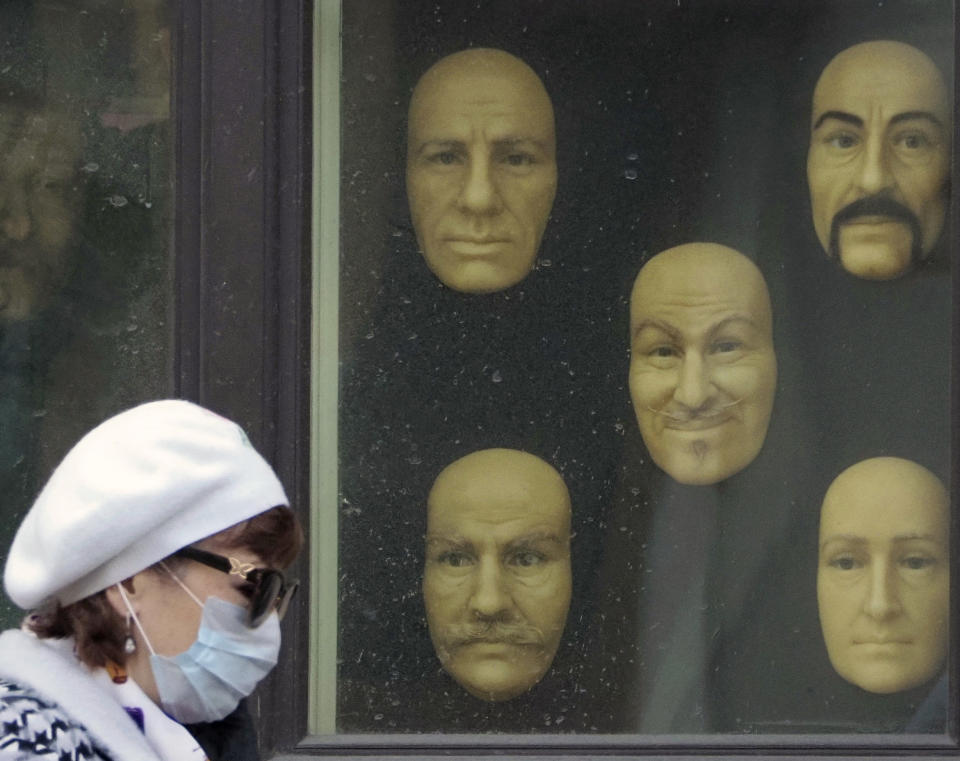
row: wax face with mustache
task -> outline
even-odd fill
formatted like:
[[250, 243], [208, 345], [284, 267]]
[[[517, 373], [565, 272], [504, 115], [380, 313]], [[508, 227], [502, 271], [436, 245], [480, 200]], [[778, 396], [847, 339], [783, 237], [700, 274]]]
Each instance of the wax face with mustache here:
[[430, 634], [438, 657], [446, 671], [473, 696], [490, 701], [508, 700], [528, 690], [543, 677], [553, 660], [563, 633], [571, 596], [570, 535], [570, 500], [562, 478], [550, 465], [529, 453], [506, 449], [489, 449], [472, 453], [454, 462], [439, 474], [429, 495], [423, 592]]
[[475, 48], [446, 56], [429, 69], [417, 84], [409, 107], [406, 180], [410, 211], [420, 249], [429, 268], [447, 287], [466, 293], [487, 293], [504, 290], [525, 278], [533, 266], [554, 198], [557, 184], [554, 117], [551, 101], [538, 76], [522, 60], [497, 49]]
[[815, 231], [824, 249], [850, 273], [863, 279], [887, 280], [899, 277], [918, 261], [928, 256], [941, 236], [947, 212], [950, 159], [951, 99], [938, 69], [926, 55], [911, 46], [891, 41], [875, 41], [856, 45], [838, 54], [823, 71], [814, 92], [807, 169]]
[[713, 243], [692, 243], [664, 251], [646, 263], [636, 278], [631, 297], [631, 357], [628, 385], [641, 434], [652, 460], [673, 479], [683, 484], [704, 485], [720, 482], [750, 465], [762, 448], [772, 409], [778, 369], [773, 347], [771, 307], [765, 281], [756, 266], [745, 255]]

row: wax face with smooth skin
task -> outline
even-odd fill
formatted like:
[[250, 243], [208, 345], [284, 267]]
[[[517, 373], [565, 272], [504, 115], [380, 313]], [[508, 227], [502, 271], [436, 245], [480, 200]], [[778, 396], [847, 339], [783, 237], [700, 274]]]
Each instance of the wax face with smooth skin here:
[[469, 293], [488, 293], [506, 289], [525, 278], [533, 266], [554, 198], [557, 184], [554, 117], [551, 101], [537, 75], [521, 60], [500, 50], [480, 48], [462, 51], [442, 59], [424, 74], [414, 90], [409, 110], [406, 181], [410, 211], [419, 246], [429, 268], [448, 288]]
[[570, 499], [562, 479], [551, 466], [531, 454], [509, 449], [491, 449], [472, 453], [448, 466], [438, 477], [429, 496], [423, 592], [431, 638], [444, 669], [473, 696], [490, 701], [508, 700], [528, 690], [544, 676], [555, 656], [565, 625], [571, 594], [570, 537]]
[[933, 474], [911, 461], [884, 456], [858, 463], [840, 474], [827, 491], [821, 511], [817, 589], [821, 625], [830, 662], [841, 677], [869, 692], [887, 694], [915, 688], [937, 677], [945, 665], [948, 647], [949, 585], [949, 499], [943, 486]]
[[815, 231], [824, 249], [852, 274], [865, 279], [888, 280], [902, 276], [915, 262], [928, 256], [942, 234], [948, 201], [951, 129], [951, 101], [942, 77], [933, 62], [916, 48], [897, 42], [875, 41], [852, 46], [835, 57], [824, 70], [814, 91], [807, 170]]
[[769, 296], [761, 273], [749, 259], [732, 249], [712, 243], [693, 243], [667, 250], [652, 258], [639, 272], [631, 297], [631, 353], [629, 387], [641, 434], [653, 461], [677, 482], [695, 485], [715, 484], [742, 470], [755, 459], [764, 442], [772, 408], [777, 376]]

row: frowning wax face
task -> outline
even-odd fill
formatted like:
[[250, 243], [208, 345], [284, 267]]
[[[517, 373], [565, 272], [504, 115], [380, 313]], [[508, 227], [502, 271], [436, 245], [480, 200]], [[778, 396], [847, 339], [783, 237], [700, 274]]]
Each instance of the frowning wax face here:
[[429, 269], [449, 288], [468, 293], [488, 293], [506, 289], [525, 278], [533, 266], [556, 192], [557, 178], [553, 108], [539, 77], [522, 61], [500, 50], [477, 48], [449, 55], [430, 68], [416, 85], [409, 108], [406, 182], [411, 215], [419, 245]]
[[720, 482], [751, 464], [763, 445], [772, 409], [777, 375], [769, 297], [762, 274], [748, 258], [733, 250], [713, 243], [694, 243], [670, 249], [652, 258], [640, 271], [631, 295], [629, 387], [641, 434], [653, 461], [675, 480], [683, 484], [704, 485]]

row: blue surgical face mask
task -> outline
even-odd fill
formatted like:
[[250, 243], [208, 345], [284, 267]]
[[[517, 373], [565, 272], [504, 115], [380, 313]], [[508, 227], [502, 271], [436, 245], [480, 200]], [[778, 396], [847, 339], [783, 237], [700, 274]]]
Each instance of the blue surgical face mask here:
[[276, 665], [281, 639], [278, 616], [272, 613], [258, 628], [249, 628], [246, 609], [211, 596], [203, 603], [171, 572], [173, 577], [203, 610], [196, 641], [186, 651], [174, 656], [165, 656], [156, 653], [132, 609], [120, 584], [121, 594], [151, 654], [150, 662], [161, 706], [166, 713], [179, 722], [187, 724], [220, 720], [231, 713], [242, 698], [250, 694], [259, 682]]

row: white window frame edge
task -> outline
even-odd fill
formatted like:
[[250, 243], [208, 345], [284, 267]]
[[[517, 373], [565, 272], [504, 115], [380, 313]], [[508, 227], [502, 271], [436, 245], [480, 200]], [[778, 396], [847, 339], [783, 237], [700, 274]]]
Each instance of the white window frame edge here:
[[312, 69], [313, 141], [311, 192], [311, 250], [312, 256], [311, 323], [310, 504], [310, 624], [308, 698], [308, 731], [312, 734], [334, 734], [336, 730], [338, 611], [338, 438], [339, 314], [340, 90], [341, 62], [341, 0], [314, 0]]

